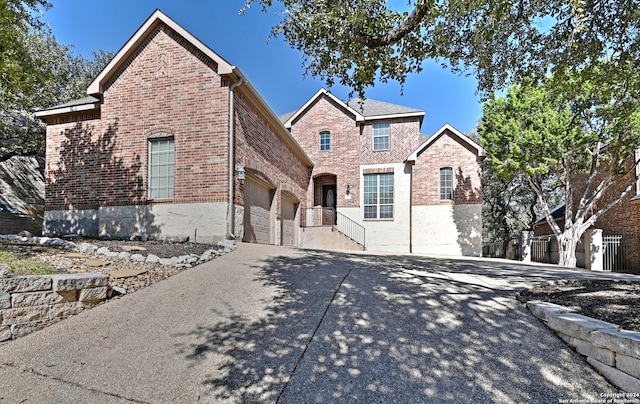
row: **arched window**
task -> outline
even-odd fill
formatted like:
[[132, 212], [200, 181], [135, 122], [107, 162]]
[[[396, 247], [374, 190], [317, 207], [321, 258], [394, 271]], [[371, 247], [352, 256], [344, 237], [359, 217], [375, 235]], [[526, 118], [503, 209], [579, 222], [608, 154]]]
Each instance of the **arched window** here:
[[453, 171], [451, 167], [440, 168], [440, 200], [453, 200]]

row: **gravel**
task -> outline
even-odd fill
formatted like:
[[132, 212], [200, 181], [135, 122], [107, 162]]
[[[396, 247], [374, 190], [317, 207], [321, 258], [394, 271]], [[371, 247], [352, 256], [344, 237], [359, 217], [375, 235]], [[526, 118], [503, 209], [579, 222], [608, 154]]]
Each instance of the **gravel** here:
[[[62, 243], [48, 243], [44, 248], [41, 240], [23, 239], [3, 240], [6, 246], [24, 256], [41, 261], [55, 268], [61, 273], [102, 273], [110, 276], [110, 284], [113, 296], [136, 291], [172, 276], [205, 261], [216, 257], [232, 250], [231, 244], [212, 245], [188, 242], [180, 243], [153, 241], [134, 241], [79, 239]], [[118, 277], [112, 275], [123, 271], [138, 272], [136, 276]], [[13, 275], [20, 275], [14, 271]]]

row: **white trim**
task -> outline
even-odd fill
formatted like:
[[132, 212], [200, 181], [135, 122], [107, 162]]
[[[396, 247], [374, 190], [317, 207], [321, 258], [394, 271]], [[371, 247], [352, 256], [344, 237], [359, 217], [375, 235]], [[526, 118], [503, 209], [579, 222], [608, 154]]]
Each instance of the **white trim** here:
[[367, 121], [378, 120], [385, 120], [401, 118], [416, 117], [421, 117], [423, 118], [425, 114], [424, 112], [406, 112], [408, 113], [403, 113], [384, 115], [371, 116], [367, 116], [366, 119]]
[[283, 124], [287, 129], [291, 129], [293, 121], [299, 116], [303, 114], [311, 105], [315, 100], [321, 96], [325, 95], [327, 96], [337, 103], [342, 106], [354, 115], [356, 122], [365, 122], [365, 117], [347, 104], [336, 97], [331, 93], [322, 87], [317, 93], [313, 96], [300, 108]]
[[477, 156], [482, 157], [486, 156], [486, 152], [482, 147], [452, 126], [448, 123], [444, 125], [423, 143], [413, 152], [405, 159], [405, 162], [416, 161], [419, 154], [437, 140], [447, 130], [464, 142], [476, 150]]
[[123, 64], [133, 52], [135, 52], [140, 44], [146, 37], [149, 32], [161, 23], [165, 24], [193, 45], [218, 64], [218, 75], [233, 74], [235, 66], [230, 65], [230, 64], [182, 27], [166, 15], [161, 10], [156, 10], [134, 34], [88, 87], [87, 92], [89, 95], [100, 94], [104, 91], [104, 85], [106, 78], [110, 76], [112, 72]]
[[49, 116], [69, 113], [76, 112], [87, 111], [100, 109], [99, 102], [94, 102], [89, 104], [84, 104], [66, 107], [39, 111], [35, 112], [35, 117], [45, 117]]

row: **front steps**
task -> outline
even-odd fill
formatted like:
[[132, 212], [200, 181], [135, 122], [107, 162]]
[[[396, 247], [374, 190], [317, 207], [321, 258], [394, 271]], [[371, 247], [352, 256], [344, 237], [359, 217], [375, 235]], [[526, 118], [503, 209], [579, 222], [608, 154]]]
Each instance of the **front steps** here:
[[363, 251], [365, 248], [347, 237], [341, 233], [329, 227], [300, 227], [300, 248], [327, 250], [342, 251]]

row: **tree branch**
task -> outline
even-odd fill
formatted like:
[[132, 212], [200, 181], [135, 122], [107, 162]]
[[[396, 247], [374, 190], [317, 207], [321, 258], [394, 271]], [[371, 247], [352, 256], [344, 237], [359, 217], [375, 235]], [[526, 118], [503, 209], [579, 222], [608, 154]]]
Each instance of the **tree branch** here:
[[409, 16], [396, 27], [383, 35], [371, 35], [361, 32], [357, 32], [349, 30], [347, 32], [350, 39], [369, 48], [377, 48], [395, 44], [417, 28], [429, 11], [429, 7], [425, 0], [419, 0], [416, 4], [414, 9]]

